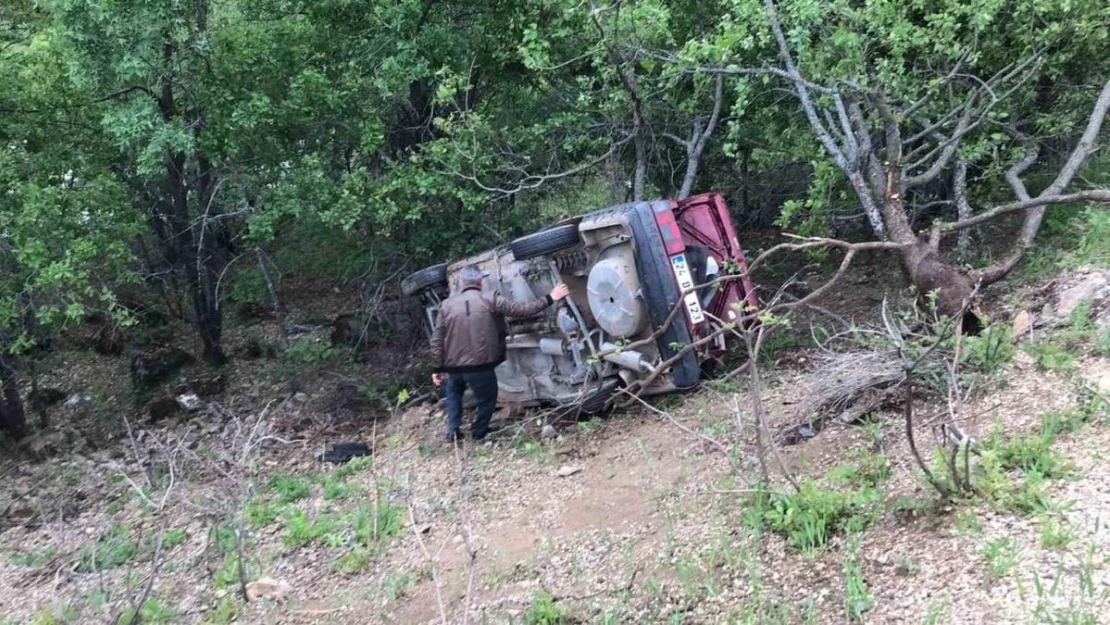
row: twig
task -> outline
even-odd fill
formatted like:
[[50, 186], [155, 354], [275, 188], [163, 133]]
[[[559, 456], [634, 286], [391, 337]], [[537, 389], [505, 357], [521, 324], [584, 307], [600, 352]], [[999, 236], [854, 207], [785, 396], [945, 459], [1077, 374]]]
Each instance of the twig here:
[[[449, 625], [447, 614], [442, 594], [442, 588], [439, 580], [434, 558], [428, 549], [419, 532], [414, 532], [420, 548], [428, 562], [431, 570], [432, 580], [439, 612], [441, 625]], [[415, 516], [412, 504], [410, 502], [409, 510], [410, 521], [413, 527], [418, 527]]]
[[468, 553], [468, 577], [467, 588], [462, 607], [463, 612], [462, 625], [469, 625], [470, 615], [470, 605], [474, 590], [474, 586], [476, 578], [478, 551], [473, 539], [471, 511], [469, 496], [469, 484], [466, 478], [466, 468], [465, 458], [459, 445], [455, 445], [454, 450], [458, 472], [463, 536]]
[[[783, 475], [796, 491], [800, 491], [800, 485], [789, 470], [784, 461], [773, 438], [766, 435], [765, 418], [765, 411], [762, 399], [761, 388], [762, 384], [758, 366], [759, 348], [761, 340], [753, 341], [751, 329], [743, 326], [744, 330], [742, 333], [747, 350], [750, 365], [748, 369], [750, 381], [749, 386], [749, 392], [756, 421], [758, 449], [762, 455], [764, 443], [768, 444]], [[765, 464], [761, 458], [761, 466], [764, 482], [768, 481]], [[761, 325], [758, 331], [760, 339], [767, 328]]]

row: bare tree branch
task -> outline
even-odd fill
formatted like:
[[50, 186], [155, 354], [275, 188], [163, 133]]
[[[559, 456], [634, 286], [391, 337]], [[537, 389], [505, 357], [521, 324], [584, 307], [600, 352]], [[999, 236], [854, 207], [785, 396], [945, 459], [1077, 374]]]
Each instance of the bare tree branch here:
[[[968, 164], [967, 159], [957, 159], [953, 183], [953, 192], [957, 209], [957, 216], [960, 221], [971, 218], [972, 210], [967, 195], [967, 174]], [[966, 257], [969, 252], [970, 244], [970, 233], [966, 228], [959, 233], [958, 248], [960, 254]], [[932, 248], [937, 249], [939, 245], [939, 236], [935, 236], [931, 242]]]
[[[1094, 106], [1086, 128], [1078, 143], [1056, 178], [1039, 196], [1054, 196], [1064, 191], [1089, 157], [1096, 149], [1096, 143], [1104, 121], [1110, 108], [1110, 79], [1104, 85], [1100, 94]], [[1043, 215], [1043, 210], [1031, 212], [1031, 218], [1027, 220], [1023, 233], [1023, 240], [1027, 243], [1031, 243], [1037, 232]]]
[[632, 186], [633, 200], [638, 201], [643, 200], [646, 177], [647, 162], [647, 146], [643, 128], [645, 121], [640, 91], [634, 74], [629, 73], [625, 67], [628, 61], [620, 51], [610, 42], [605, 28], [601, 21], [602, 10], [598, 6], [595, 0], [590, 0], [591, 19], [606, 50], [611, 63], [631, 101], [633, 117], [632, 137], [634, 144], [636, 159]]
[[527, 174], [513, 187], [492, 186], [484, 182], [474, 175], [452, 170], [442, 172], [460, 179], [468, 181], [482, 190], [500, 197], [507, 197], [528, 190], [537, 188], [551, 182], [577, 175], [607, 160], [621, 148], [634, 138], [634, 134], [628, 134], [623, 138], [611, 143], [609, 149], [597, 157], [567, 169], [553, 173], [537, 174]]
[[1024, 200], [1001, 205], [975, 215], [968, 219], [956, 222], [939, 224], [936, 228], [944, 235], [975, 226], [1009, 213], [1052, 205], [1090, 201], [1104, 203], [1110, 203], [1110, 189], [1094, 189], [1061, 195], [1047, 196], [1039, 196]]
[[[1019, 201], [1029, 201], [1031, 197], [1021, 177], [1024, 173], [1034, 165], [1039, 156], [1039, 150], [1035, 144], [1029, 141], [1026, 146], [1024, 157], [1006, 172], [1005, 177], [1006, 181], [1011, 185]], [[966, 218], [961, 216], [961, 220]]]
[[[803, 78], [794, 60], [780, 22], [774, 0], [765, 0], [765, 6], [774, 36], [778, 44], [780, 57], [786, 66], [785, 77], [791, 80], [804, 112], [819, 141], [841, 169], [848, 177], [867, 214], [873, 230], [882, 239], [887, 239], [887, 228], [882, 219], [873, 195], [859, 170], [859, 163], [849, 159], [849, 154], [838, 145], [828, 129], [821, 120], [809, 93], [812, 84]], [[826, 88], [826, 93], [834, 91]]]
[[711, 115], [703, 131], [696, 126], [690, 141], [686, 143], [687, 154], [686, 172], [677, 199], [685, 199], [691, 195], [696, 179], [702, 156], [710, 138], [717, 127], [724, 98], [723, 90], [724, 76], [718, 73], [715, 77], [714, 102]]

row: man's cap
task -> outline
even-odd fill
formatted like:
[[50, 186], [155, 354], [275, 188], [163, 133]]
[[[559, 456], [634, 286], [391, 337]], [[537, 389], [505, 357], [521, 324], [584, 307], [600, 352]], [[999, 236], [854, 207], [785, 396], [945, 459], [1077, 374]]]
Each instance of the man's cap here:
[[460, 272], [459, 277], [461, 282], [473, 284], [479, 282], [483, 279], [489, 276], [489, 272], [483, 270], [476, 264], [468, 264]]

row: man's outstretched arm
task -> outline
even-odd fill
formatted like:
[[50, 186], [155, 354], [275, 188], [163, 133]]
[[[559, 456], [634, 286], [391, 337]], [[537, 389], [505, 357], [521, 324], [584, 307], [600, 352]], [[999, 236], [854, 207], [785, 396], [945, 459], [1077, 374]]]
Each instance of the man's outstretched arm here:
[[495, 294], [494, 301], [497, 312], [507, 317], [529, 317], [537, 314], [552, 304], [565, 298], [569, 293], [569, 288], [564, 284], [559, 284], [547, 295], [543, 298], [524, 302], [517, 302]]

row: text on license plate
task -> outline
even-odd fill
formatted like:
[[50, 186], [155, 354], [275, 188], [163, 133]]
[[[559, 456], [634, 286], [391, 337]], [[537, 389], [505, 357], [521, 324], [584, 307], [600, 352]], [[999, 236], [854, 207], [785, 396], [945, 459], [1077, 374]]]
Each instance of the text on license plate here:
[[687, 262], [685, 254], [678, 254], [671, 258], [672, 267], [681, 293], [686, 293], [684, 301], [690, 321], [694, 325], [702, 323], [705, 318], [697, 293], [692, 291], [695, 284]]

